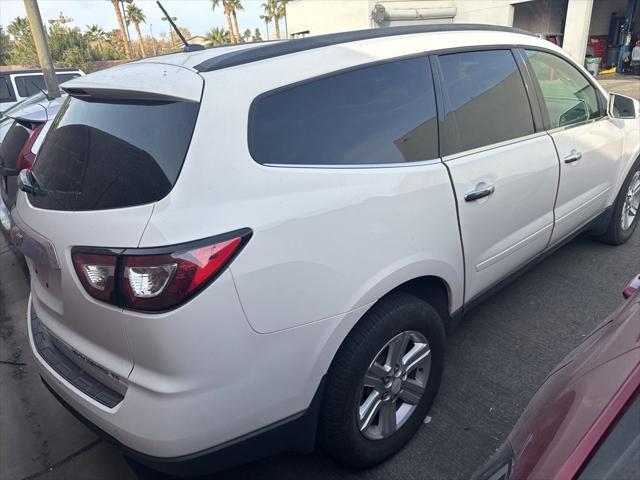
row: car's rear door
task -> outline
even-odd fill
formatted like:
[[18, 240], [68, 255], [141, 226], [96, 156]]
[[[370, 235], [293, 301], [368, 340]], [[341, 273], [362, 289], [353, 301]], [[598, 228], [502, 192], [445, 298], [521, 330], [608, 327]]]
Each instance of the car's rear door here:
[[558, 184], [558, 159], [552, 140], [542, 129], [540, 117], [524, 79], [522, 66], [509, 47], [499, 49], [453, 53], [438, 55], [435, 63], [439, 71], [441, 104], [441, 154], [450, 174], [458, 205], [460, 226], [465, 258], [465, 300], [469, 301], [543, 251], [549, 242], [553, 226], [553, 208]]
[[555, 210], [555, 225], [551, 244], [556, 243], [586, 224], [605, 210], [615, 193], [611, 191], [615, 184], [622, 158], [624, 133], [606, 114], [606, 104], [602, 95], [583, 72], [558, 55], [547, 51], [527, 50], [523, 53], [540, 99], [546, 126], [556, 146], [560, 160], [560, 177], [558, 195]]

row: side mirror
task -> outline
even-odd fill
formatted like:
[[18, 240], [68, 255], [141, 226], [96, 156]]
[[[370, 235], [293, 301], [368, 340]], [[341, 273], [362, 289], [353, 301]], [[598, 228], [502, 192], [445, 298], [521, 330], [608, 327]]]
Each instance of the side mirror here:
[[632, 98], [617, 94], [611, 93], [609, 95], [607, 111], [608, 115], [612, 118], [629, 119], [635, 119], [640, 117], [640, 102]]

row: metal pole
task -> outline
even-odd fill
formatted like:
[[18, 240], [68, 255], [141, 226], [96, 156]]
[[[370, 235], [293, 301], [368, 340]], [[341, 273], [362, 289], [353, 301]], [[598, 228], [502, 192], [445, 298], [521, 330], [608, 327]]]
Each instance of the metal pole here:
[[56, 98], [61, 96], [50, 51], [48, 45], [46, 35], [38, 5], [36, 0], [24, 0], [25, 8], [27, 16], [30, 26], [44, 78], [47, 93], [49, 97]]

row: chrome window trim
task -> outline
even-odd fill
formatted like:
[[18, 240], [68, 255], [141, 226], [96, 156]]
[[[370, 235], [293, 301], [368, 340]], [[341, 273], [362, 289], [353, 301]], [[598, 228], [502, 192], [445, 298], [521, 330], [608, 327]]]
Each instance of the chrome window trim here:
[[547, 131], [547, 133], [552, 134], [567, 130], [574, 128], [583, 126], [591, 124], [608, 118], [610, 117], [606, 116], [601, 116], [596, 118], [583, 121], [559, 127], [556, 127]]
[[506, 146], [523, 142], [532, 139], [548, 135], [549, 132], [545, 131], [540, 131], [531, 134], [516, 138], [479, 147], [472, 149], [459, 152], [445, 156], [441, 159], [444, 163], [460, 158], [484, 152], [490, 150]]
[[272, 163], [257, 164], [265, 167], [276, 168], [309, 169], [336, 169], [340, 170], [351, 169], [371, 169], [412, 167], [432, 165], [441, 163], [441, 159], [439, 158], [429, 160], [409, 162], [404, 162], [373, 164], [270, 164]]

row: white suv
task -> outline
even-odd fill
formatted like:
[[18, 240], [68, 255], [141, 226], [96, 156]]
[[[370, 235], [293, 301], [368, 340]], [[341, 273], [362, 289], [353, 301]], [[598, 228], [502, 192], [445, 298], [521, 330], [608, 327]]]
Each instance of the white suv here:
[[73, 80], [64, 86], [69, 95], [46, 138], [32, 172], [22, 171], [12, 237], [28, 258], [32, 287], [29, 315], [31, 343], [45, 383], [62, 402], [142, 462], [164, 471], [198, 473], [285, 450], [310, 451], [316, 442], [337, 460], [358, 467], [376, 465], [400, 449], [418, 429], [436, 396], [443, 366], [446, 334], [467, 309], [492, 287], [585, 229], [616, 245], [627, 241], [637, 224], [640, 198], [640, 126], [638, 101], [608, 94], [557, 46], [521, 31], [489, 26], [451, 25], [379, 29], [255, 45], [240, 45], [142, 60]]

